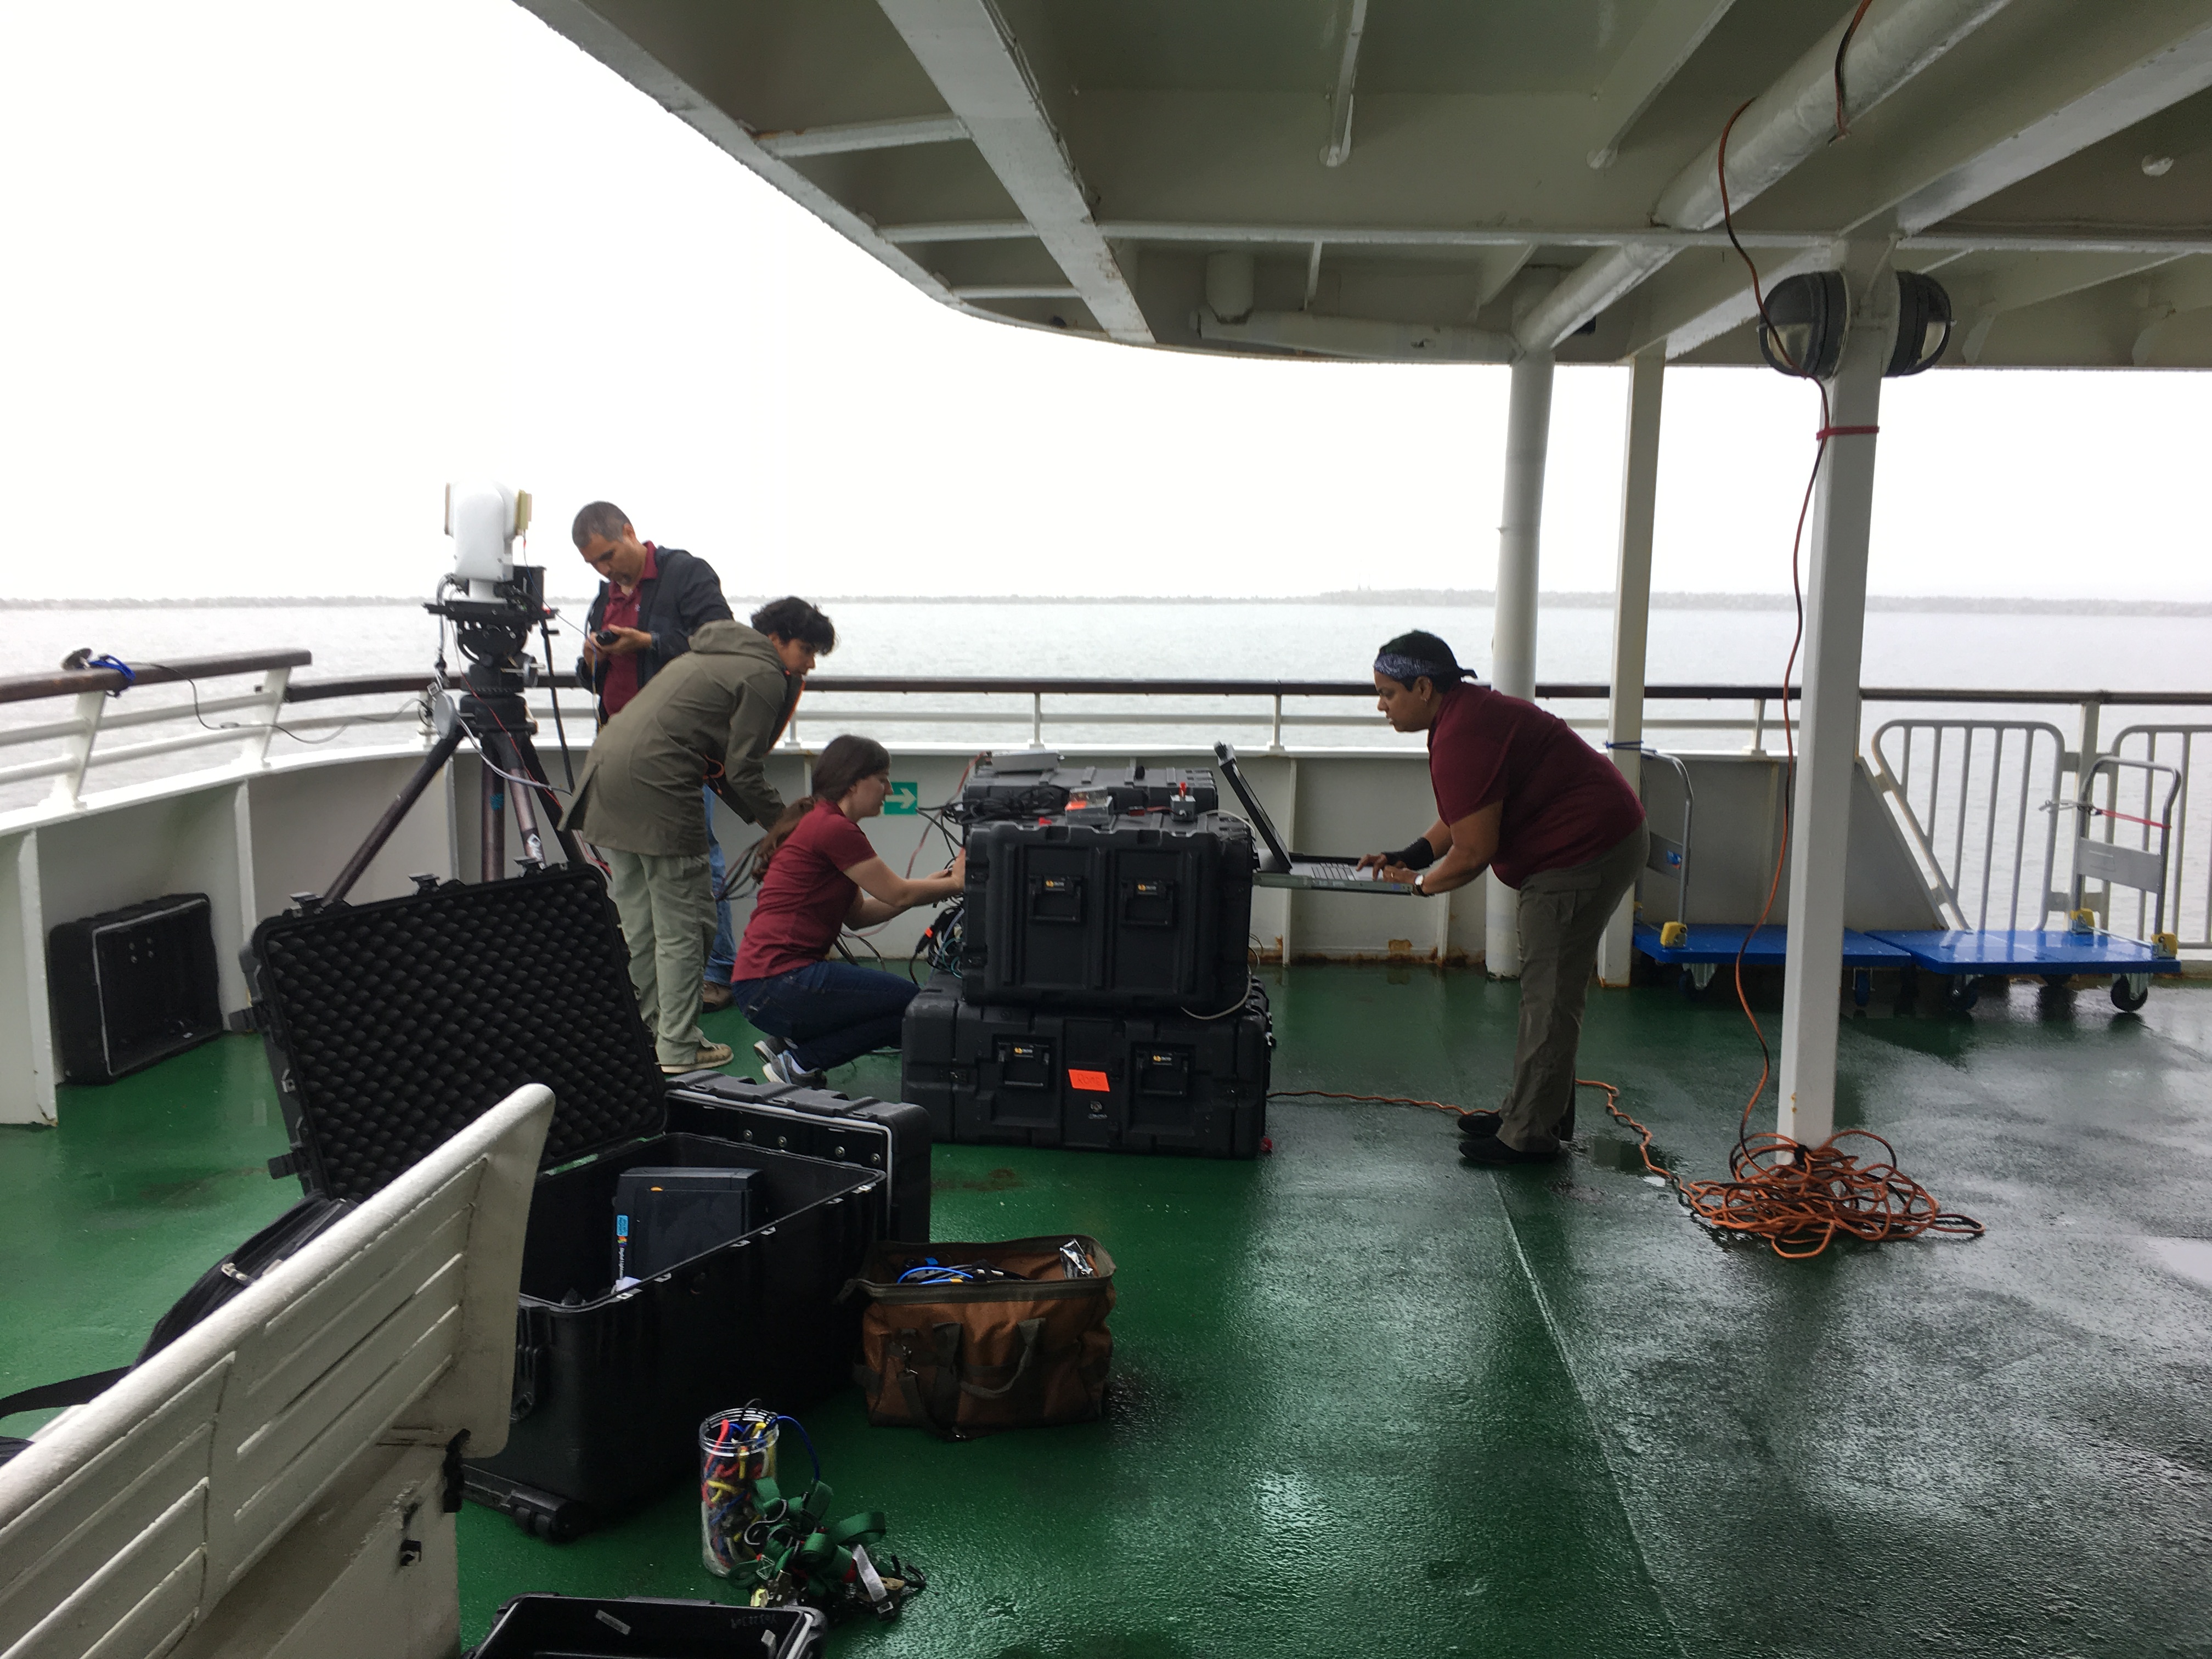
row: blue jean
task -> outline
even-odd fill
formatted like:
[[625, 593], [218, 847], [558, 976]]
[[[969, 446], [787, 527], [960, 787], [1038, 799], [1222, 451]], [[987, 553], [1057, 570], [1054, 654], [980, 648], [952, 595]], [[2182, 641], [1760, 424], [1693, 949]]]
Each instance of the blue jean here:
[[902, 975], [824, 961], [763, 979], [737, 981], [732, 988], [736, 1004], [756, 1028], [787, 1042], [793, 1059], [805, 1071], [822, 1072], [880, 1048], [896, 1046], [907, 1005], [918, 994], [919, 987]]
[[708, 951], [704, 974], [705, 981], [726, 985], [730, 982], [737, 949], [729, 903], [720, 897], [725, 879], [725, 863], [715, 832], [714, 807], [715, 796], [711, 787], [703, 788], [705, 805], [710, 876], [716, 896], [717, 928]]

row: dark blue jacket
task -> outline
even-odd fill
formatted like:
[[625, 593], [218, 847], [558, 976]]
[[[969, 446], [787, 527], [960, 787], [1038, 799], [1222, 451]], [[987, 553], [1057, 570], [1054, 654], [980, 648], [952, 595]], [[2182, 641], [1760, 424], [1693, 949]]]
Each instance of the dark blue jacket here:
[[[735, 620], [711, 565], [683, 550], [654, 546], [655, 574], [639, 583], [638, 627], [653, 636], [653, 648], [636, 656], [640, 690], [664, 664], [685, 653], [691, 634], [706, 622]], [[595, 634], [601, 627], [612, 586], [603, 580], [588, 611], [587, 629]], [[579, 660], [578, 680], [599, 694], [603, 686], [606, 662], [602, 659], [596, 672]]]

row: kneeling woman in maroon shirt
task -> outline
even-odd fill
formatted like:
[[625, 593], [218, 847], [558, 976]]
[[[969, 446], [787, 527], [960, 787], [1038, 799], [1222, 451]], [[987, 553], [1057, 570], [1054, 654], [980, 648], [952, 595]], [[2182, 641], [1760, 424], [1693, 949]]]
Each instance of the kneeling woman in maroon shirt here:
[[943, 873], [917, 880], [897, 876], [875, 852], [857, 821], [879, 813], [889, 788], [890, 757], [882, 744], [846, 734], [832, 740], [816, 763], [811, 807], [774, 851], [737, 955], [732, 978], [733, 1002], [769, 1039], [757, 1045], [769, 1080], [817, 1086], [829, 1068], [898, 1041], [902, 1015], [919, 988], [903, 975], [827, 960], [842, 927], [874, 926], [917, 905], [942, 902], [960, 894], [965, 883], [964, 853]]
[[1522, 959], [1520, 1014], [1513, 1082], [1500, 1111], [1470, 1113], [1461, 1120], [1462, 1158], [1481, 1164], [1553, 1160], [1573, 1130], [1576, 1055], [1587, 990], [1605, 927], [1644, 865], [1650, 844], [1641, 801], [1608, 757], [1591, 747], [1564, 721], [1532, 704], [1468, 680], [1449, 647], [1434, 635], [1415, 631], [1387, 642], [1374, 665], [1379, 708], [1397, 732], [1425, 731], [1438, 820], [1405, 849], [1359, 860], [1433, 895], [1469, 884], [1486, 868], [1519, 893], [1518, 921]]

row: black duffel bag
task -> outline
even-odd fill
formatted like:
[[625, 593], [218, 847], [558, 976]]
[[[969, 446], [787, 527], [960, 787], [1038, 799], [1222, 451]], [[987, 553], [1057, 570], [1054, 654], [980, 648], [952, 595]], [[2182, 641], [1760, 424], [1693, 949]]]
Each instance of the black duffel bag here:
[[[215, 1312], [355, 1207], [351, 1201], [312, 1197], [301, 1200], [202, 1274], [160, 1319], [132, 1364], [37, 1386], [0, 1398], [0, 1419], [18, 1413], [87, 1403]], [[27, 1438], [0, 1435], [0, 1463], [4, 1463], [31, 1443]]]

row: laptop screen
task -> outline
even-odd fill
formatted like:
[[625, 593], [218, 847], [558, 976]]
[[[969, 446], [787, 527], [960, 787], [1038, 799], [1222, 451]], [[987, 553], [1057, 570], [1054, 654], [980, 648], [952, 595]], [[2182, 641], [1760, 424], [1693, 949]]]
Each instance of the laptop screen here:
[[1224, 742], [1216, 742], [1215, 752], [1222, 776], [1226, 779], [1249, 815], [1253, 825], [1281, 870], [1287, 872], [1293, 862], [1291, 853], [1252, 789], [1243, 777], [1232, 747]]

